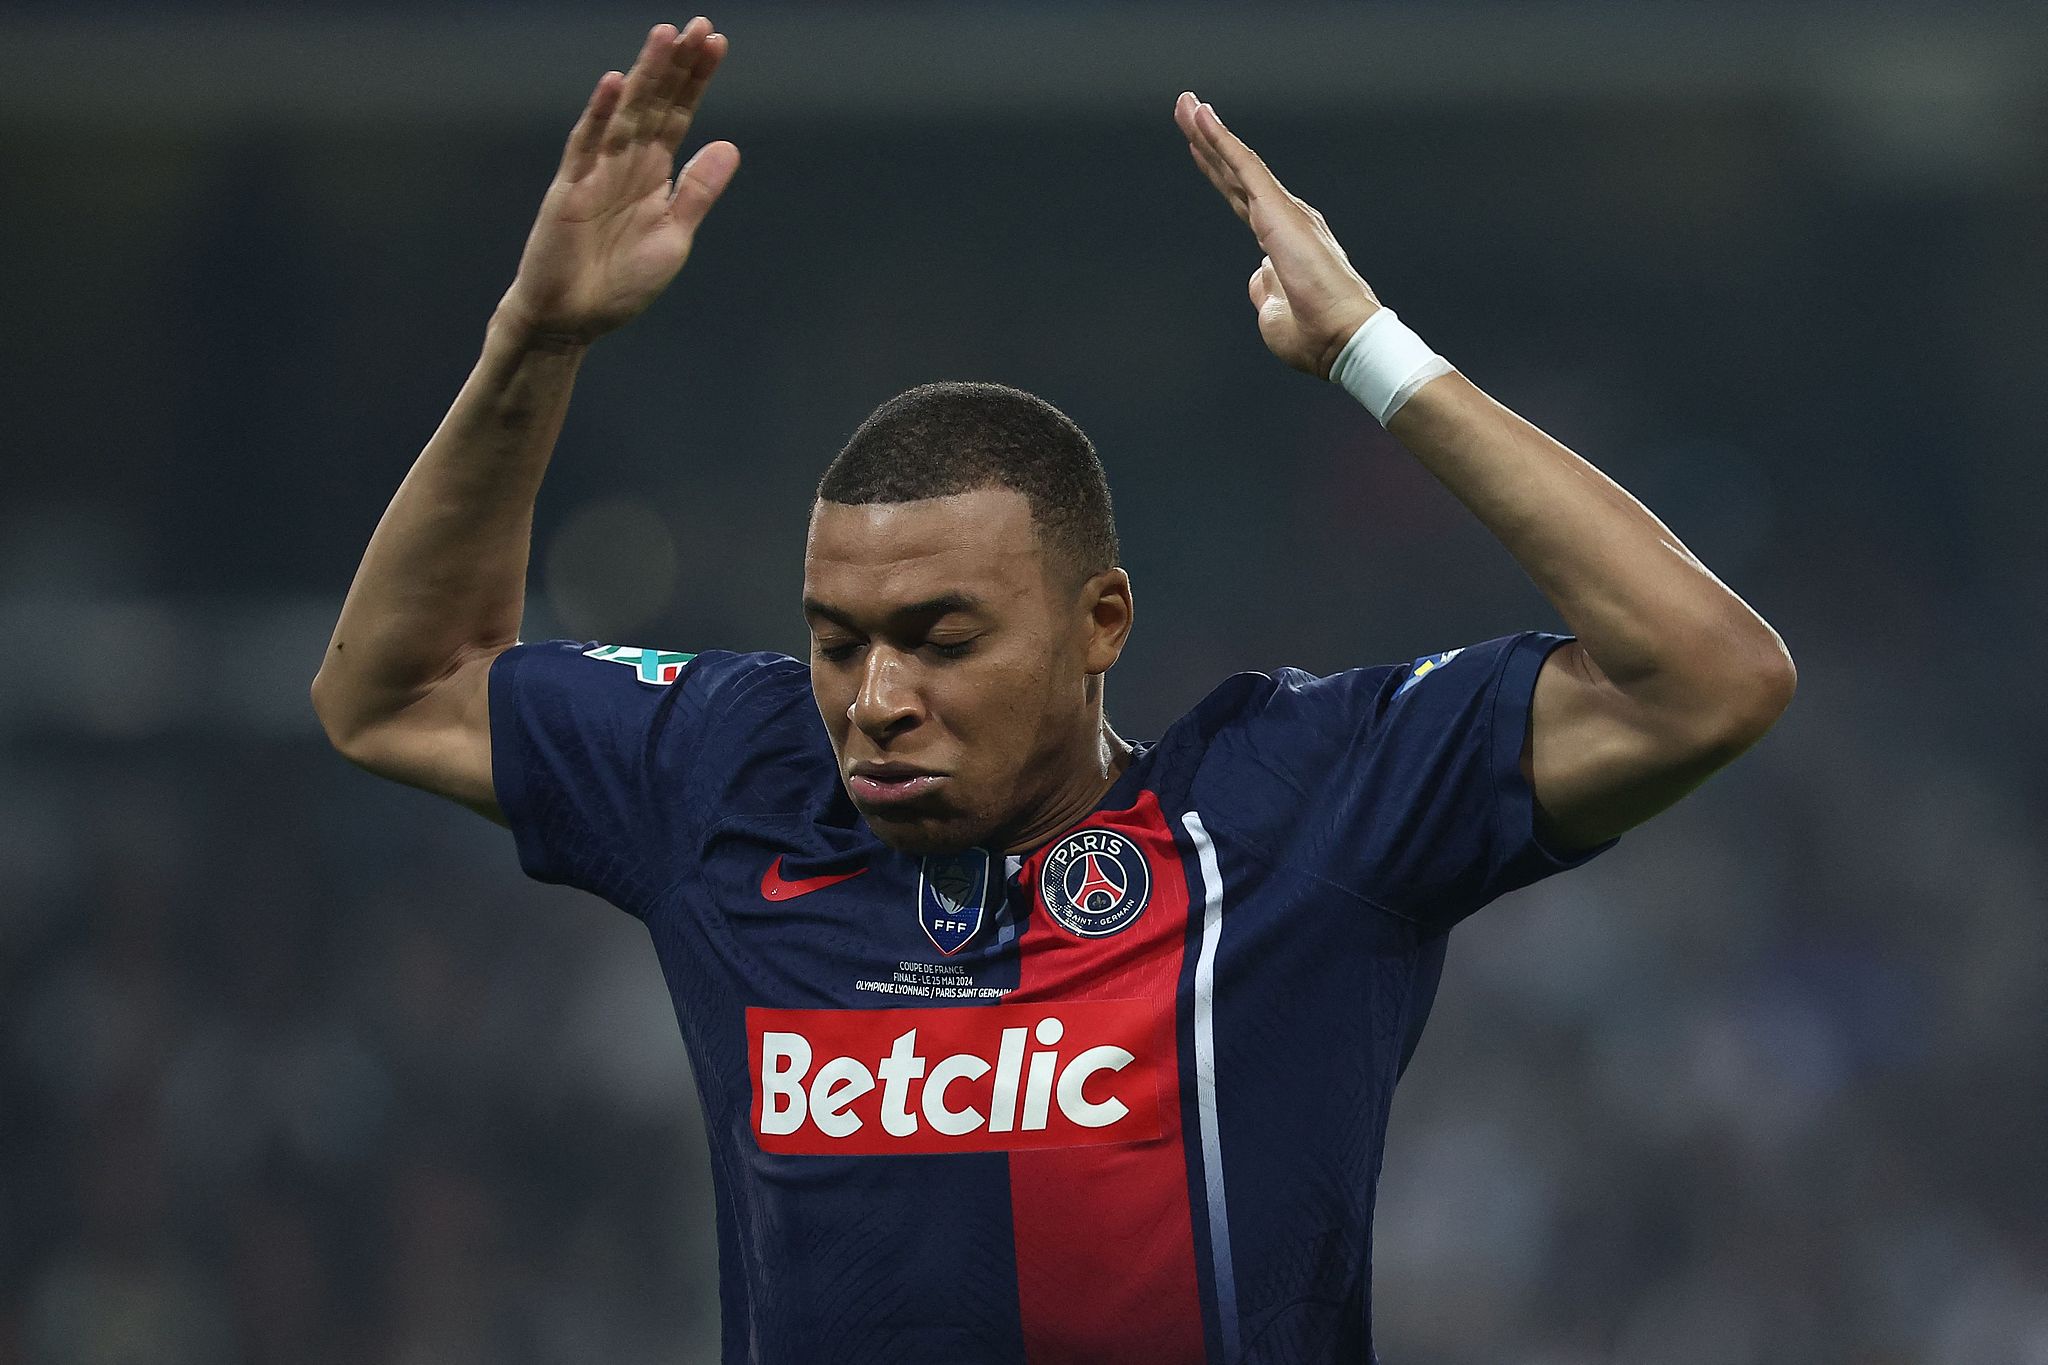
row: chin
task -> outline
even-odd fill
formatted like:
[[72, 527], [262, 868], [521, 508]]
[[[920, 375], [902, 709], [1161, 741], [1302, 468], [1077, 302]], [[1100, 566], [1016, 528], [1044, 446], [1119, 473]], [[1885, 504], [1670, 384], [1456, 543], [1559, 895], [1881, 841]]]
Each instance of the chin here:
[[893, 849], [908, 854], [921, 856], [960, 852], [981, 844], [992, 831], [976, 822], [962, 816], [912, 815], [897, 816], [862, 810], [862, 814], [877, 837]]

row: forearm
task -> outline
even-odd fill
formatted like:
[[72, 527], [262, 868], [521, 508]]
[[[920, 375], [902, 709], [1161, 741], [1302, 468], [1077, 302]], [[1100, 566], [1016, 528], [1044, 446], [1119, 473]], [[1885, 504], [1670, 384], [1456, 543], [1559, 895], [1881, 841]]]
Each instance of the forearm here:
[[1789, 705], [1797, 676], [1777, 634], [1707, 570], [1660, 521], [1611, 479], [1451, 371], [1382, 305], [1350, 262], [1320, 213], [1285, 188], [1256, 154], [1224, 126], [1212, 107], [1183, 91], [1174, 110], [1197, 164], [1267, 253], [1246, 284], [1267, 349], [1293, 368], [1343, 385], [1494, 533], [1554, 605], [1578, 640], [1550, 654], [1534, 682], [1521, 762], [1537, 809], [1537, 829], [1558, 848], [1590, 848], [1664, 809], [1760, 737]]
[[1763, 708], [1791, 663], [1776, 632], [1710, 572], [1654, 514], [1592, 465], [1454, 373], [1427, 383], [1392, 416], [1387, 429], [1489, 528], [1550, 600], [1608, 682], [1648, 709], [1736, 725], [1752, 704]]
[[482, 353], [454, 403], [395, 494], [367, 546], [314, 685], [315, 705], [331, 735], [346, 734], [401, 712], [468, 657], [498, 651], [515, 642], [520, 625], [535, 499], [563, 421], [585, 347], [538, 338], [502, 311], [491, 319]]

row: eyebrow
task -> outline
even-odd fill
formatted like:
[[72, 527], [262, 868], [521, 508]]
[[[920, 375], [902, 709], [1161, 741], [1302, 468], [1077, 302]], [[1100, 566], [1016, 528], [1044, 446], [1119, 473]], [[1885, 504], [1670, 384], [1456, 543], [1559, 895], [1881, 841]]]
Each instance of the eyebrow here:
[[[883, 619], [893, 623], [907, 620], [936, 618], [956, 612], [969, 613], [983, 612], [985, 605], [982, 600], [969, 594], [953, 592], [889, 609]], [[820, 617], [851, 630], [860, 630], [852, 614], [809, 596], [803, 598], [802, 609], [806, 617]]]

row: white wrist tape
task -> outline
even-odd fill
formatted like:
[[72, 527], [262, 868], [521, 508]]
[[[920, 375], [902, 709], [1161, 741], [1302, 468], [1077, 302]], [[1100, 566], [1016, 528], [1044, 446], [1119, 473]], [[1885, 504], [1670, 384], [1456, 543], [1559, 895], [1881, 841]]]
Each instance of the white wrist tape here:
[[1434, 351], [1389, 308], [1382, 306], [1355, 331], [1333, 364], [1329, 377], [1366, 407], [1384, 425], [1405, 402], [1428, 381], [1451, 372], [1454, 367]]

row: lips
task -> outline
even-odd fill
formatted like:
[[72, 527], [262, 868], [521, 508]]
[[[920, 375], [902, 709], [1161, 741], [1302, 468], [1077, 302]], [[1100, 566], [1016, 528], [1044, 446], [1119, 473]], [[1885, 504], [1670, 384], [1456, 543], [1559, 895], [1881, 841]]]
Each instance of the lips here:
[[847, 781], [850, 792], [861, 804], [881, 806], [906, 804], [928, 796], [947, 780], [944, 774], [902, 763], [875, 763], [863, 761], [854, 764]]

